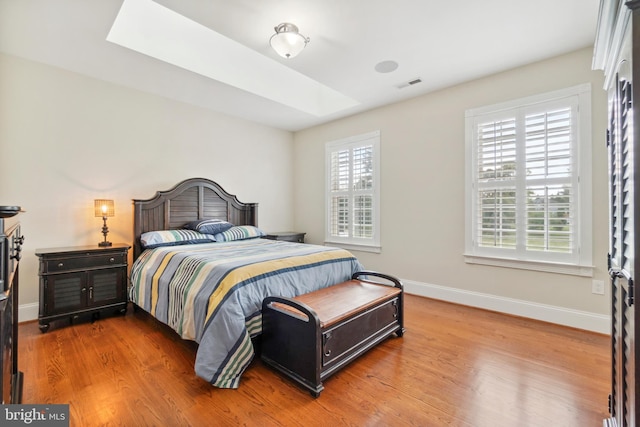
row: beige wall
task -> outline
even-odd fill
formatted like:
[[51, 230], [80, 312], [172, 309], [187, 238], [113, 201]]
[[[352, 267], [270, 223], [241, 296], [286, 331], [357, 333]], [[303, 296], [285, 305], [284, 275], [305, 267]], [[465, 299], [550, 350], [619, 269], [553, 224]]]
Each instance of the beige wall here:
[[116, 242], [132, 242], [132, 198], [151, 198], [157, 190], [168, 189], [181, 180], [192, 177], [205, 177], [216, 181], [242, 201], [259, 203], [259, 225], [267, 230], [290, 229], [293, 223], [292, 173], [291, 171], [293, 134], [93, 79], [34, 62], [0, 54], [0, 150], [2, 161], [0, 169], [0, 205], [21, 205], [27, 212], [19, 216], [26, 237], [21, 268], [21, 318], [37, 316], [38, 288], [35, 250], [39, 248], [97, 244], [101, 239], [102, 220], [93, 216], [93, 198], [114, 198], [116, 206], [116, 217], [109, 219], [109, 240]]
[[[382, 200], [381, 219], [382, 254], [355, 252], [367, 267], [399, 276], [411, 290], [418, 293], [569, 324], [603, 331], [607, 331], [608, 296], [594, 295], [591, 291], [592, 278], [465, 264], [463, 257], [465, 238], [464, 220], [465, 206], [465, 143], [464, 110], [591, 82], [592, 96], [593, 182], [593, 259], [596, 266], [595, 279], [606, 280], [607, 229], [607, 156], [604, 141], [606, 126], [606, 96], [601, 72], [591, 71], [592, 49], [584, 49], [574, 53], [474, 81], [296, 133], [294, 147], [295, 225], [297, 230], [306, 231], [309, 242], [322, 243], [324, 236], [324, 146], [326, 142], [379, 129], [381, 133]], [[594, 318], [597, 326], [588, 325]]]

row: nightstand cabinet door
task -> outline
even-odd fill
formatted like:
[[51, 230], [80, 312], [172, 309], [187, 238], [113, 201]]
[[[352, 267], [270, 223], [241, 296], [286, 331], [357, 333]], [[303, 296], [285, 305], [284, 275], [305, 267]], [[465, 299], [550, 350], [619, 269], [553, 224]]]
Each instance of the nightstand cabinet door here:
[[88, 273], [88, 277], [90, 285], [88, 288], [88, 306], [102, 305], [119, 302], [126, 299], [126, 268], [92, 271]]
[[98, 314], [100, 310], [112, 309], [125, 313], [127, 305], [127, 263], [129, 244], [115, 244], [104, 249], [98, 246], [42, 249], [36, 251], [40, 265], [40, 304], [39, 315], [40, 329], [45, 333], [48, 329], [51, 321], [63, 318], [74, 319], [84, 313]]
[[71, 311], [80, 310], [86, 307], [86, 273], [72, 273], [68, 274], [53, 275], [44, 278], [44, 291], [43, 295], [46, 299], [41, 315], [49, 315]]

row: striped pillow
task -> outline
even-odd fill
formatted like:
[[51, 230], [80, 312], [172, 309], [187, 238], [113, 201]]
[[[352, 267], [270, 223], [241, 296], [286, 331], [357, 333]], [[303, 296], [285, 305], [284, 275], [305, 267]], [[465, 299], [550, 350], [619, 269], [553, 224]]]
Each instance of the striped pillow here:
[[214, 235], [226, 231], [234, 225], [224, 220], [216, 219], [202, 219], [204, 220], [194, 221], [186, 224], [184, 227], [186, 229], [197, 231], [201, 233]]
[[181, 230], [170, 230], [154, 231], [143, 233], [140, 239], [142, 247], [146, 249], [149, 249], [162, 246], [171, 246], [198, 243], [206, 243], [215, 242], [214, 236], [208, 234], [204, 234], [196, 231], [180, 229]]
[[245, 225], [246, 226], [235, 226], [224, 232], [213, 235], [217, 242], [241, 240], [256, 238], [267, 235], [266, 233], [257, 227]]

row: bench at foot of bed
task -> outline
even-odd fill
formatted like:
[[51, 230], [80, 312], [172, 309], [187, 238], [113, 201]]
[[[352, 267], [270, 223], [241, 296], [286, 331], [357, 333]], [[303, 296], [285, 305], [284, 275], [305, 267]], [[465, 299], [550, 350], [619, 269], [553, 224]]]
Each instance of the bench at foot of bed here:
[[[401, 282], [394, 277], [376, 272], [363, 271], [354, 274], [351, 280], [293, 298], [271, 296], [264, 299], [262, 309], [262, 350], [261, 357], [263, 361], [310, 391], [316, 398], [324, 388], [322, 381], [362, 354], [393, 334], [400, 337], [404, 334], [403, 319], [403, 288]], [[373, 277], [383, 279], [384, 283], [371, 281]]]

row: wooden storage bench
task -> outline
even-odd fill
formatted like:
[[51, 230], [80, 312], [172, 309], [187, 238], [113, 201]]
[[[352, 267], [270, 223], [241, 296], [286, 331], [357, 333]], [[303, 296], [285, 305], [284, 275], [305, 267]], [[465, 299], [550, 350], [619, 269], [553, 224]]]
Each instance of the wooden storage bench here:
[[[354, 273], [351, 280], [293, 298], [271, 296], [264, 299], [262, 309], [262, 348], [261, 357], [263, 361], [310, 391], [316, 398], [324, 388], [322, 381], [368, 350], [394, 333], [400, 337], [404, 334], [403, 321], [403, 288], [401, 282], [392, 276], [369, 271]], [[384, 283], [370, 281], [370, 277], [382, 278]]]

